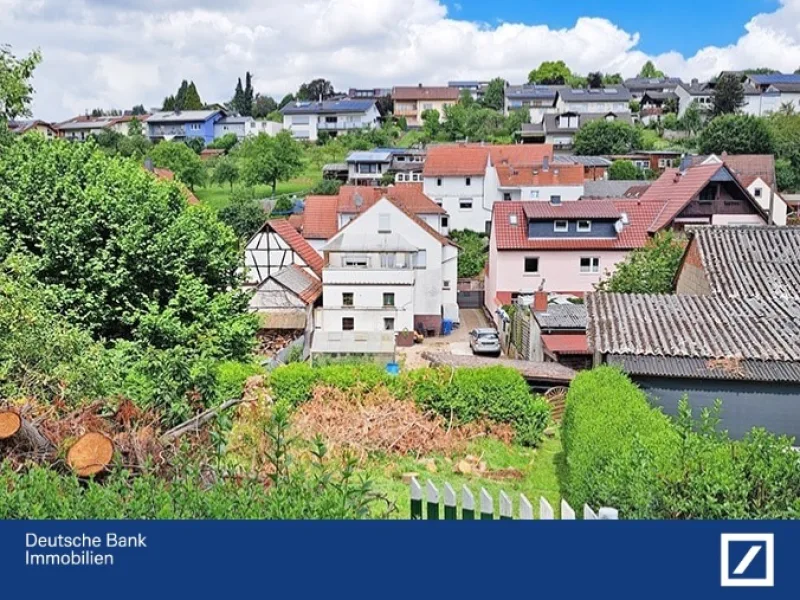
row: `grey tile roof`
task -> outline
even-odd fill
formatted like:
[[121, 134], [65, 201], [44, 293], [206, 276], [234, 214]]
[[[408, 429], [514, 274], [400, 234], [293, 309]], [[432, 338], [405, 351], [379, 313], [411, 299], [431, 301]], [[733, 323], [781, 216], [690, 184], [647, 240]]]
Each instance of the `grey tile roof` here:
[[588, 326], [587, 337], [589, 347], [604, 354], [612, 354], [713, 359], [731, 358], [752, 360], [798, 362], [800, 357], [800, 303], [793, 301], [783, 303], [758, 298], [750, 299], [728, 299], [716, 296], [618, 294], [594, 292], [587, 295]]
[[366, 112], [375, 104], [375, 100], [369, 99], [363, 100], [344, 99], [340, 100], [326, 100], [321, 102], [309, 101], [302, 101], [289, 104], [279, 111], [283, 114], [324, 114], [347, 113], [362, 113]]
[[672, 377], [691, 379], [739, 380], [780, 382], [800, 382], [800, 363], [790, 362], [748, 360], [732, 361], [696, 358], [686, 358], [651, 356], [608, 355], [607, 360], [608, 364], [620, 367], [624, 372], [633, 375]]
[[606, 86], [602, 88], [596, 88], [588, 89], [563, 87], [558, 90], [559, 95], [567, 102], [598, 102], [621, 101], [629, 101], [631, 97], [630, 91], [622, 84], [614, 86]]
[[724, 226], [692, 228], [692, 234], [697, 246], [712, 293], [725, 297], [736, 298], [763, 298], [779, 300], [800, 300], [800, 228], [769, 226]]
[[639, 180], [594, 180], [594, 181], [584, 181], [584, 192], [583, 196], [586, 198], [623, 198], [630, 188], [644, 185], [648, 185], [648, 182]]
[[533, 311], [533, 316], [539, 324], [542, 329], [585, 329], [587, 325], [587, 311], [585, 305], [581, 304], [554, 304], [548, 306], [547, 311], [543, 312]]
[[506, 98], [519, 100], [532, 99], [555, 99], [556, 95], [559, 90], [564, 89], [564, 86], [551, 86], [527, 84], [521, 85], [510, 85], [506, 87], [505, 92]]
[[177, 112], [171, 111], [156, 112], [148, 119], [148, 123], [173, 122], [188, 122], [205, 121], [222, 111], [216, 110], [189, 110]]
[[630, 90], [642, 91], [645, 90], [654, 90], [673, 89], [682, 83], [682, 79], [673, 77], [649, 78], [630, 78], [625, 80], [623, 85]]
[[573, 155], [554, 155], [552, 163], [580, 164], [586, 167], [607, 167], [611, 165], [612, 161], [606, 158], [597, 156]]

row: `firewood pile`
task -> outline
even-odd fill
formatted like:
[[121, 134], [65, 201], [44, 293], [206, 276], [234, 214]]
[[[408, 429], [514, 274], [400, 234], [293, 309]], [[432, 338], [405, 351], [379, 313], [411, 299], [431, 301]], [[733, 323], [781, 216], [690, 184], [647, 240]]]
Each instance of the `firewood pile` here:
[[284, 330], [268, 329], [260, 331], [257, 335], [258, 344], [257, 353], [268, 357], [272, 357], [292, 343], [295, 340], [303, 335], [303, 329]]
[[70, 411], [58, 404], [44, 406], [31, 400], [21, 403], [0, 404], [0, 462], [8, 462], [16, 466], [30, 461], [46, 464], [81, 477], [99, 476], [106, 472], [113, 463], [132, 470], [169, 468], [178, 440], [187, 434], [194, 434], [194, 441], [200, 446], [209, 435], [205, 425], [223, 411], [247, 400], [243, 398], [229, 400], [218, 407], [206, 410], [183, 423], [167, 431], [162, 430], [159, 417], [156, 413], [139, 409], [125, 399], [112, 414], [103, 403], [95, 403]]

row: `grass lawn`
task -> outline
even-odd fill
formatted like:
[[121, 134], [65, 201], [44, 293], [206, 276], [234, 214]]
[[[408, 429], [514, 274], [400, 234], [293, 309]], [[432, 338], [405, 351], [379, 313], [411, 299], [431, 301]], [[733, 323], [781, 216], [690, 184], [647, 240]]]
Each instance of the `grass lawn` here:
[[[437, 454], [417, 459], [407, 456], [371, 456], [362, 469], [373, 483], [375, 490], [387, 495], [398, 506], [393, 518], [410, 519], [410, 486], [402, 481], [402, 474], [410, 472], [418, 473], [417, 478], [423, 487], [429, 478], [443, 494], [443, 483], [448, 482], [457, 491], [460, 515], [462, 485], [467, 485], [473, 493], [477, 504], [481, 487], [485, 488], [494, 498], [495, 518], [499, 516], [499, 494], [501, 490], [506, 492], [512, 500], [514, 516], [518, 516], [519, 494], [523, 493], [533, 505], [537, 519], [539, 515], [539, 499], [542, 495], [552, 505], [558, 519], [560, 501], [562, 496], [561, 485], [565, 468], [561, 442], [558, 436], [550, 439], [546, 438], [540, 448], [532, 449], [506, 444], [499, 440], [491, 438], [484, 438], [471, 443], [464, 455], [471, 454], [486, 462], [488, 471], [512, 468], [522, 471], [522, 478], [498, 481], [476, 475], [463, 475], [454, 471], [454, 467], [463, 456], [445, 457]], [[434, 458], [437, 472], [429, 472], [423, 462], [427, 458]]]
[[[219, 211], [230, 202], [232, 193], [230, 186], [226, 185], [220, 186], [211, 184], [204, 187], [196, 187], [194, 193], [201, 202]], [[320, 179], [319, 177], [313, 177], [306, 174], [288, 181], [279, 183], [276, 190], [278, 195], [289, 194], [301, 194], [311, 189]], [[271, 186], [260, 185], [255, 188], [257, 198], [265, 198], [270, 197], [272, 193]], [[236, 184], [233, 189], [235, 190], [242, 186]]]

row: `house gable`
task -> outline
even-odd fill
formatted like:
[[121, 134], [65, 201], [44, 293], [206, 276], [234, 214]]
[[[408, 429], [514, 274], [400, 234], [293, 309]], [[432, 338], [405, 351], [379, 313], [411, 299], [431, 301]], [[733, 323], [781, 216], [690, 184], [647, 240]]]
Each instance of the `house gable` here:
[[266, 223], [248, 242], [245, 248], [245, 266], [247, 270], [247, 281], [251, 284], [259, 284], [267, 278], [292, 265], [296, 265], [309, 272], [317, 275], [321, 274], [322, 260], [318, 253], [314, 250], [286, 220], [273, 220]]

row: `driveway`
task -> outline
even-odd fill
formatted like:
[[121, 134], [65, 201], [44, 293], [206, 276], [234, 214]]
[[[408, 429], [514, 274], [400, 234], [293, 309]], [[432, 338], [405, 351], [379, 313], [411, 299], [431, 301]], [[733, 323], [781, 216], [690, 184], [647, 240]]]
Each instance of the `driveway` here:
[[431, 363], [420, 356], [425, 352], [441, 352], [464, 356], [472, 355], [469, 343], [469, 331], [478, 328], [495, 327], [487, 318], [482, 309], [460, 309], [460, 326], [449, 336], [439, 336], [425, 339], [423, 343], [407, 348], [397, 348], [398, 356], [405, 356], [405, 368], [417, 368], [427, 366]]

